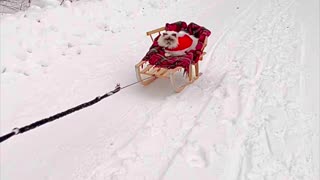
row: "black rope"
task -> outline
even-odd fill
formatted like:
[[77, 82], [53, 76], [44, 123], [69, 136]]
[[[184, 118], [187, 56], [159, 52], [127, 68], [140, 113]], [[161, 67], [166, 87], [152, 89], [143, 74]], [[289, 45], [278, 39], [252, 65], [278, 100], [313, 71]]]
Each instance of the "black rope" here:
[[137, 81], [133, 83], [132, 83], [120, 88], [120, 89], [124, 89], [131, 86], [136, 84], [142, 81], [147, 80], [153, 78], [155, 78], [154, 74], [153, 76], [148, 77], [143, 79], [139, 81]]
[[24, 133], [37, 127], [41, 126], [45, 124], [53, 121], [70, 114], [74, 112], [78, 111], [94, 104], [100, 101], [105, 98], [110, 96], [118, 92], [122, 89], [124, 89], [140, 82], [151, 78], [154, 78], [154, 76], [149, 76], [151, 77], [146, 78], [123, 87], [120, 87], [120, 83], [119, 85], [118, 83], [114, 90], [97, 97], [94, 99], [90, 101], [86, 102], [74, 107], [67, 110], [54, 115], [35, 122], [33, 123], [20, 128], [15, 128], [9, 133], [0, 137], [0, 143], [10, 138], [15, 135]]

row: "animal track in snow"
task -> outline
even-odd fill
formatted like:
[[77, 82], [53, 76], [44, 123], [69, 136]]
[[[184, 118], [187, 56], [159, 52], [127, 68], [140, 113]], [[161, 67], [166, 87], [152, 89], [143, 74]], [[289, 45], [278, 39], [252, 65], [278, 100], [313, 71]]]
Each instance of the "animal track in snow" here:
[[187, 163], [192, 167], [203, 168], [207, 166], [209, 162], [208, 161], [204, 149], [194, 142], [192, 143], [188, 142], [183, 148], [181, 153]]

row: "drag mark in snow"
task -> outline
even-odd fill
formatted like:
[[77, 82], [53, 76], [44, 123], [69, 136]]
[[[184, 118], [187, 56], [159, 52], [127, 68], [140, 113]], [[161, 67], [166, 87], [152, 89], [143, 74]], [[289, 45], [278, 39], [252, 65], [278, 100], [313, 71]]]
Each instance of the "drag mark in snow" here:
[[[230, 129], [233, 139], [229, 145], [230, 150], [227, 157], [229, 159], [222, 179], [228, 179], [232, 180], [268, 178], [275, 179], [287, 178], [289, 179], [301, 176], [307, 179], [313, 175], [311, 174], [291, 171], [289, 174], [286, 169], [283, 169], [281, 161], [286, 161], [286, 157], [279, 157], [275, 151], [272, 147], [276, 144], [278, 140], [274, 136], [271, 129], [269, 133], [267, 124], [270, 123], [270, 117], [266, 119], [259, 117], [258, 110], [262, 112], [264, 107], [270, 107], [277, 108], [286, 106], [286, 103], [294, 104], [295, 100], [287, 97], [282, 92], [282, 88], [269, 88], [279, 86], [284, 83], [288, 83], [293, 79], [285, 73], [295, 74], [295, 70], [290, 68], [290, 66], [295, 66], [299, 57], [295, 55], [296, 39], [300, 37], [292, 21], [291, 9], [294, 2], [284, 1], [277, 5], [273, 3], [263, 11], [261, 16], [257, 18], [258, 22], [253, 26], [260, 29], [264, 27], [263, 31], [252, 30], [241, 35], [245, 38], [241, 40], [253, 49], [255, 53], [259, 52], [261, 55], [256, 64], [256, 72], [252, 79], [243, 82], [241, 86], [246, 88], [248, 93], [242, 95], [243, 100], [241, 114], [234, 125], [233, 130]], [[279, 64], [285, 72], [281, 73], [281, 78], [276, 77], [268, 83], [269, 85], [265, 86], [266, 78], [266, 74], [273, 70], [270, 67], [279, 68]], [[272, 96], [266, 97], [261, 96], [263, 92], [268, 92]], [[309, 164], [300, 159], [301, 165], [289, 163], [299, 167], [303, 164]], [[270, 99], [278, 99], [278, 105]], [[249, 62], [242, 59], [242, 65]], [[281, 146], [289, 146], [285, 141]], [[289, 26], [293, 30], [286, 32]], [[305, 168], [304, 171], [312, 171], [311, 169]], [[276, 97], [271, 94], [282, 94]], [[301, 114], [299, 116], [304, 119], [305, 115]], [[294, 86], [291, 86], [291, 91], [294, 91]], [[272, 112], [276, 118], [279, 115]], [[274, 121], [282, 121], [283, 119], [272, 120]], [[305, 122], [305, 126], [308, 126], [308, 122]], [[286, 90], [290, 88], [289, 83]], [[249, 26], [248, 23], [242, 26]], [[264, 169], [269, 165], [268, 170]], [[303, 139], [308, 137], [304, 135]], [[258, 32], [262, 34], [254, 34]], [[281, 48], [283, 51], [277, 50]], [[304, 156], [299, 157], [304, 159]]]
[[[310, 140], [312, 135], [310, 125], [311, 117], [299, 109], [298, 102], [295, 98], [296, 82], [300, 77], [299, 68], [300, 58], [299, 54], [300, 48], [298, 44], [299, 40], [299, 31], [296, 27], [293, 16], [293, 10], [294, 1], [275, 1], [271, 2], [263, 2], [260, 7], [261, 11], [242, 19], [238, 26], [227, 33], [212, 54], [215, 58], [215, 65], [219, 64], [218, 68], [227, 67], [227, 73], [223, 81], [214, 93], [215, 99], [214, 106], [222, 109], [219, 116], [215, 115], [210, 118], [209, 114], [215, 114], [214, 109], [207, 108], [202, 123], [213, 120], [219, 123], [224, 123], [228, 132], [224, 143], [215, 144], [213, 150], [221, 159], [219, 166], [223, 170], [218, 179], [238, 180], [275, 179], [312, 179], [314, 173], [309, 160], [311, 155]], [[195, 132], [198, 128], [197, 136], [191, 136], [185, 141], [194, 143], [205, 140], [194, 137], [209, 138], [198, 134], [206, 128], [197, 126], [191, 131]], [[173, 167], [172, 174], [176, 173], [175, 170], [181, 170], [182, 164]], [[304, 151], [300, 144], [294, 141], [293, 137], [309, 149]], [[296, 130], [300, 126], [304, 127], [303, 133]], [[210, 168], [215, 167], [209, 163], [209, 171], [218, 171]], [[210, 147], [205, 148], [210, 152]], [[200, 84], [203, 88], [206, 84]], [[287, 131], [288, 139], [285, 139]], [[302, 135], [298, 139], [297, 134]], [[210, 133], [211, 137], [216, 134]], [[206, 74], [210, 75], [211, 71]], [[203, 172], [194, 170], [196, 172]]]
[[[173, 135], [169, 136], [167, 135], [167, 137], [173, 137], [177, 136], [177, 134], [179, 138], [174, 138], [175, 146], [171, 147], [170, 143], [169, 143], [163, 147], [162, 147], [158, 145], [151, 145], [158, 147], [158, 148], [157, 152], [153, 147], [148, 154], [152, 152], [156, 153], [152, 155], [155, 159], [152, 161], [159, 163], [158, 161], [155, 161], [156, 154], [160, 153], [158, 151], [159, 150], [172, 152], [167, 155], [169, 159], [168, 159], [167, 163], [161, 163], [158, 165], [163, 164], [160, 173], [159, 179], [162, 179], [170, 165], [174, 159], [175, 157], [182, 149], [186, 145], [188, 136], [196, 126], [198, 124], [197, 121], [199, 120], [209, 103], [212, 103], [212, 97], [209, 97], [208, 100], [203, 103], [199, 103], [202, 104], [201, 108], [196, 108], [198, 112], [196, 115], [189, 113], [188, 114], [190, 120], [183, 119], [185, 120], [183, 121], [190, 121], [191, 124], [186, 126], [187, 129], [181, 132], [176, 132], [176, 135], [175, 135], [171, 134], [174, 133], [172, 132], [167, 132], [165, 123], [161, 125], [160, 124], [159, 123], [163, 121], [168, 116], [164, 116], [163, 112], [159, 113], [158, 114], [159, 117], [163, 117], [161, 119], [159, 118], [152, 119], [147, 123], [150, 124], [158, 124], [160, 125], [158, 129], [154, 126], [150, 128], [155, 129], [150, 132], [155, 132], [155, 134], [153, 133], [154, 138], [158, 138], [161, 139], [165, 138], [166, 140], [166, 137], [162, 137], [161, 133], [168, 134], [168, 133]], [[214, 91], [219, 85], [223, 78], [229, 65], [228, 65], [224, 67], [226, 68], [217, 68], [215, 73], [210, 73], [211, 76], [215, 76], [216, 81], [209, 83], [213, 86], [210, 87], [210, 91]], [[177, 98], [181, 100], [182, 100], [180, 104], [194, 104], [192, 103], [188, 103], [188, 101], [182, 99], [186, 99], [184, 98], [180, 98], [186, 95], [181, 95]], [[171, 103], [166, 103], [162, 105], [162, 111], [167, 111], [167, 107], [172, 107]], [[139, 147], [140, 142], [136, 139], [139, 139], [139, 137], [135, 137], [137, 142], [132, 142], [132, 145], [127, 145], [130, 147], [134, 147], [138, 146]], [[177, 119], [172, 117], [179, 117], [179, 115], [170, 115], [170, 119], [169, 117], [170, 122], [180, 121], [179, 120], [180, 118]], [[131, 173], [132, 173], [136, 172], [134, 170], [138, 164], [141, 164], [137, 162], [133, 164], [131, 168], [125, 168], [131, 170]], [[134, 176], [132, 174], [128, 173], [128, 174], [119, 175], [116, 177], [130, 177]], [[143, 130], [139, 132], [140, 136], [145, 133], [146, 133], [146, 129], [141, 129]], [[211, 49], [210, 54], [212, 54], [217, 46], [215, 46]], [[148, 178], [153, 179], [157, 177], [156, 173], [155, 175]], [[189, 95], [188, 99], [192, 100], [192, 94], [191, 96]], [[131, 152], [134, 154], [140, 154], [137, 152]], [[219, 44], [220, 41], [217, 41], [216, 44]], [[149, 168], [144, 167], [146, 168], [142, 171], [144, 171]], [[243, 13], [240, 17], [244, 15], [246, 13]], [[148, 140], [147, 142], [151, 143], [151, 139], [150, 141]], [[251, 5], [248, 9], [252, 8], [252, 6]], [[224, 35], [220, 38], [222, 40]], [[204, 96], [211, 96], [208, 94]], [[149, 162], [145, 160], [145, 164], [146, 163]], [[209, 65], [207, 65], [207, 68], [209, 68]], [[140, 151], [138, 149], [134, 151]], [[142, 152], [146, 153], [148, 152], [144, 151]], [[154, 169], [156, 165], [154, 163]], [[153, 141], [157, 141], [156, 139]], [[133, 150], [135, 149], [129, 148]], [[213, 60], [209, 61], [212, 62]], [[174, 147], [177, 146], [178, 148]], [[138, 168], [141, 170], [143, 169]], [[135, 170], [139, 171], [138, 169]], [[224, 66], [223, 63], [222, 66]], [[188, 92], [188, 90], [185, 91]], [[183, 123], [186, 124], [186, 122]], [[181, 135], [179, 134], [182, 133]], [[128, 160], [123, 160], [126, 161]], [[152, 162], [151, 160], [150, 163]]]

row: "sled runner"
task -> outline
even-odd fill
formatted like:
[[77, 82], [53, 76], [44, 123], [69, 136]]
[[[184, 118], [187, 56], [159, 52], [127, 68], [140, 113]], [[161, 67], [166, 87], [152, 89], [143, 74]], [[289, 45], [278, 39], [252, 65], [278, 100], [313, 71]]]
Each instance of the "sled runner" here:
[[[201, 74], [199, 71], [199, 60], [200, 62], [205, 54], [204, 50], [207, 44], [207, 39], [211, 32], [205, 28], [198, 25], [194, 23], [190, 23], [188, 26], [185, 22], [180, 22], [173, 23], [171, 24], [167, 23], [165, 27], [163, 27], [147, 32], [147, 34], [151, 39], [153, 43], [149, 50], [145, 56], [135, 67], [137, 79], [145, 86], [151, 83], [158, 78], [170, 79], [171, 84], [175, 92], [180, 92], [188, 85], [192, 83], [199, 78]], [[157, 41], [162, 31], [173, 31], [178, 32], [183, 31], [197, 38], [198, 40], [197, 44], [195, 49], [188, 51], [185, 55], [177, 56], [165, 56], [165, 52], [164, 48], [159, 46]], [[182, 85], [178, 85], [176, 81], [176, 76], [177, 72], [183, 72], [183, 77], [185, 81]], [[154, 38], [155, 34], [157, 36]]]

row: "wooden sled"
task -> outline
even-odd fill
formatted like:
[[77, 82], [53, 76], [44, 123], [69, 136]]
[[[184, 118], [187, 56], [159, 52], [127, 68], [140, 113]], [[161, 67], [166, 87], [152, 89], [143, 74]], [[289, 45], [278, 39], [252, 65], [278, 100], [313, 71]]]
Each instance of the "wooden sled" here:
[[[171, 69], [156, 67], [155, 66], [150, 64], [146, 61], [141, 61], [137, 64], [135, 66], [136, 74], [138, 81], [140, 81], [142, 85], [148, 85], [158, 78], [163, 78], [170, 79], [171, 84], [173, 88], [177, 93], [181, 92], [184, 88], [198, 79], [201, 74], [200, 72], [199, 74], [199, 61], [201, 61], [206, 53], [203, 51], [207, 44], [207, 38], [206, 38], [201, 52], [202, 52], [198, 62], [195, 64], [190, 64], [189, 69], [188, 76], [185, 77], [187, 82], [181, 85], [177, 85], [174, 74], [180, 71], [184, 72], [186, 70], [182, 67], [176, 67], [175, 69]], [[165, 26], [157, 29], [147, 32], [147, 36], [150, 36], [151, 40], [154, 41], [154, 39], [152, 35], [156, 34], [154, 33], [160, 34], [160, 32], [165, 30]]]

